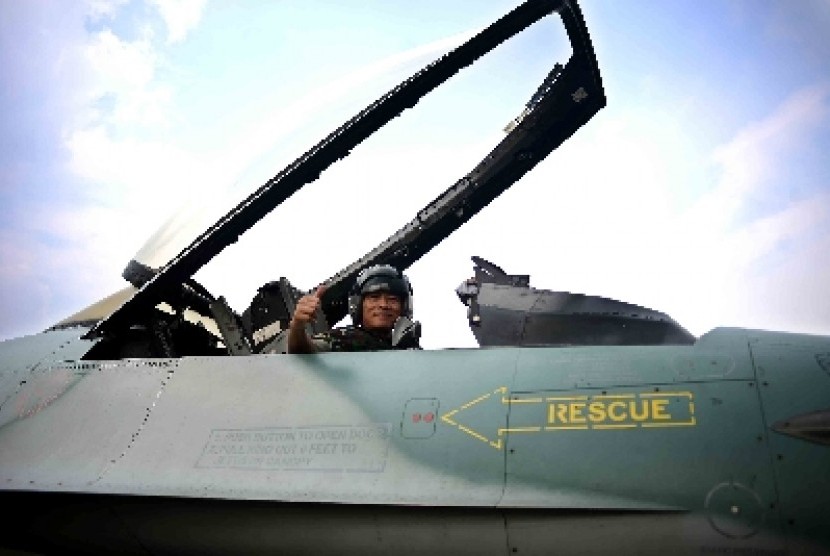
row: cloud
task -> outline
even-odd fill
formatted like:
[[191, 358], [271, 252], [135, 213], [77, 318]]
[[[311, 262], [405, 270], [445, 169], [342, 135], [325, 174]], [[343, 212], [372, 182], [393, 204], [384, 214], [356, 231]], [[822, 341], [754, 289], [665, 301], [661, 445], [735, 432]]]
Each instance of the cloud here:
[[148, 127], [164, 127], [168, 125], [167, 115], [172, 97], [171, 87], [154, 82], [159, 55], [154, 47], [151, 30], [145, 31], [142, 37], [134, 41], [122, 40], [107, 28], [91, 36], [89, 40], [83, 47], [83, 58], [87, 65], [90, 78], [86, 85], [83, 97], [86, 106], [87, 122], [94, 121], [123, 126], [133, 124]]
[[152, 4], [156, 6], [165, 22], [168, 30], [167, 44], [172, 44], [181, 42], [186, 38], [187, 34], [195, 28], [200, 22], [206, 2], [206, 0], [152, 0]]
[[[650, 105], [650, 118], [637, 118], [631, 110], [603, 112], [494, 205], [475, 218], [476, 229], [501, 230], [507, 221], [512, 225], [508, 237], [502, 232], [472, 235], [460, 230], [447, 244], [464, 237], [487, 249], [478, 253], [512, 272], [530, 272], [535, 287], [606, 296], [664, 311], [696, 335], [721, 325], [785, 327], [794, 331], [815, 330], [816, 321], [830, 322], [830, 314], [813, 301], [808, 312], [799, 290], [817, 295], [814, 277], [830, 275], [830, 256], [815, 257], [830, 240], [830, 197], [820, 140], [828, 131], [830, 88], [825, 83], [795, 91], [770, 110], [767, 116], [736, 130], [727, 142], [715, 146], [685, 142], [682, 136], [696, 114], [679, 115]], [[777, 303], [763, 302], [774, 295]], [[709, 169], [700, 161], [712, 161]], [[789, 303], [781, 301], [784, 290]]]
[[[212, 164], [203, 164], [199, 154], [180, 147], [163, 133], [171, 126], [176, 92], [174, 84], [160, 80], [156, 71], [166, 55], [165, 47], [158, 44], [152, 20], [145, 17], [133, 23], [132, 28], [139, 34], [132, 40], [126, 40], [107, 27], [88, 34], [84, 42], [76, 46], [76, 55], [68, 56], [65, 62], [69, 69], [77, 66], [86, 77], [78, 86], [77, 101], [81, 117], [69, 117], [64, 130], [64, 144], [70, 155], [69, 169], [86, 184], [87, 192], [98, 205], [125, 212], [124, 223], [142, 221], [151, 226], [158, 225], [171, 206], [184, 202], [196, 183], [205, 193], [205, 185], [226, 174]], [[199, 21], [205, 2], [174, 2], [154, 1], [171, 33], [169, 42], [183, 40]], [[118, 17], [122, 2], [94, 2], [89, 7], [101, 19]], [[167, 203], [159, 205], [158, 198], [164, 198]]]
[[[192, 155], [157, 137], [169, 129], [175, 88], [159, 79], [158, 68], [167, 62], [162, 37], [169, 35], [168, 42], [183, 40], [199, 21], [204, 2], [155, 3], [163, 18], [128, 0], [89, 0], [59, 9], [40, 3], [25, 3], [2, 11], [6, 40], [0, 41], [4, 80], [13, 101], [15, 132], [13, 140], [20, 144], [18, 160], [3, 165], [3, 175], [13, 177], [20, 195], [11, 200], [15, 216], [1, 230], [3, 270], [0, 277], [4, 308], [21, 307], [0, 324], [0, 335], [20, 333], [21, 329], [45, 326], [122, 283], [119, 272], [147, 234], [170, 210], [158, 198], [180, 200], [190, 189], [171, 192], [164, 189], [171, 180], [181, 180], [186, 175], [197, 180], [204, 178]], [[50, 199], [73, 199], [58, 206], [46, 206]], [[29, 311], [23, 310], [21, 299], [31, 299]], [[40, 169], [26, 177], [18, 169]]]
[[778, 193], [788, 188], [780, 182], [793, 177], [782, 176], [779, 168], [790, 168], [794, 167], [786, 162], [812, 141], [816, 131], [826, 127], [830, 107], [827, 102], [830, 95], [830, 85], [822, 84], [795, 92], [763, 120], [748, 125], [737, 133], [731, 141], [716, 148], [712, 155], [713, 162], [720, 167], [720, 177], [715, 188], [700, 199], [684, 216], [683, 226], [689, 229], [704, 230], [708, 237], [715, 237], [734, 229], [740, 234], [741, 218], [753, 218], [743, 211], [753, 199]]
[[89, 17], [94, 21], [114, 17], [119, 8], [127, 3], [130, 0], [86, 0], [86, 10]]
[[[74, 95], [81, 106], [82, 118], [75, 118], [67, 135], [90, 125], [123, 126], [136, 125], [149, 129], [167, 128], [170, 124], [170, 112], [175, 91], [169, 84], [157, 81], [157, 69], [164, 61], [164, 47], [158, 44], [158, 23], [145, 16], [131, 23], [130, 28], [137, 36], [129, 41], [110, 28], [121, 18], [127, 18], [126, 12], [121, 11], [128, 3], [122, 0], [93, 0], [86, 3], [87, 16], [91, 21], [100, 23], [101, 29], [87, 34], [84, 42], [67, 48], [60, 58], [66, 73], [77, 73], [83, 76]], [[167, 45], [182, 42], [200, 21], [206, 0], [148, 0], [159, 12], [167, 30]]]
[[[777, 293], [769, 290], [769, 275], [775, 275], [779, 288], [789, 268], [791, 281], [797, 284], [803, 277], [798, 270], [804, 268], [803, 256], [812, 250], [809, 246], [830, 240], [830, 194], [820, 175], [806, 171], [800, 176], [790, 175], [799, 166], [797, 157], [815, 141], [818, 133], [828, 131], [830, 85], [821, 84], [797, 91], [779, 105], [769, 116], [738, 131], [732, 140], [713, 151], [712, 160], [719, 166], [720, 174], [716, 187], [680, 216], [675, 233], [682, 247], [673, 258], [673, 264], [680, 265], [685, 261], [694, 274], [688, 303], [681, 309], [685, 321], [698, 330], [709, 328], [718, 316], [731, 321], [770, 322], [777, 319], [792, 325], [799, 320], [791, 314], [804, 303], [792, 303], [789, 308], [776, 306], [781, 313], [769, 314], [772, 306], [763, 303], [768, 315], [752, 305]], [[813, 273], [828, 274], [830, 259], [812, 259]], [[756, 203], [759, 198], [766, 198], [770, 203]], [[805, 191], [800, 198], [791, 191]]]
[[743, 129], [728, 143], [715, 149], [712, 158], [722, 169], [721, 178], [716, 189], [700, 202], [693, 217], [706, 220], [709, 225], [727, 225], [741, 207], [745, 205], [748, 198], [759, 194], [772, 180], [781, 178], [776, 168], [782, 167], [782, 159], [804, 146], [816, 129], [826, 124], [829, 108], [827, 104], [830, 85], [823, 84], [798, 91], [785, 100], [770, 116]]

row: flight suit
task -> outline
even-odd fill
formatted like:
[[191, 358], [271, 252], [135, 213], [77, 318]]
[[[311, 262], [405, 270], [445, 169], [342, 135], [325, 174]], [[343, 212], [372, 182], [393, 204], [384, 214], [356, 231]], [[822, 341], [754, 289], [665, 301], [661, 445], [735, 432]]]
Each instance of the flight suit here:
[[349, 326], [341, 328], [336, 328], [324, 333], [316, 334], [310, 338], [317, 351], [324, 352], [330, 351], [337, 352], [348, 352], [377, 351], [397, 349], [407, 349], [407, 347], [396, 347], [392, 345], [392, 337], [391, 332], [382, 332], [367, 330], [360, 327]]

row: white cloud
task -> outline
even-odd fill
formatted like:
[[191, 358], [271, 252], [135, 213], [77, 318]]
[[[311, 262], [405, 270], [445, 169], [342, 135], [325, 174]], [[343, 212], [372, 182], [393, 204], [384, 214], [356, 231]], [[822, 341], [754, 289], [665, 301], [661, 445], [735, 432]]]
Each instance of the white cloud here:
[[[173, 93], [170, 87], [154, 81], [159, 55], [153, 46], [152, 31], [146, 30], [140, 39], [133, 41], [122, 40], [108, 28], [94, 34], [83, 47], [83, 59], [86, 64], [89, 78], [85, 86], [82, 101], [86, 103], [85, 110], [87, 118], [75, 125], [87, 125], [91, 121], [125, 126], [133, 124], [150, 127], [165, 127], [168, 123], [167, 116]], [[105, 112], [97, 104], [103, 99], [109, 99], [112, 103]]]
[[[90, 34], [74, 55], [67, 55], [64, 61], [67, 68], [77, 67], [85, 77], [78, 86], [79, 92], [76, 96], [82, 117], [73, 116], [64, 131], [65, 144], [71, 155], [70, 168], [74, 174], [86, 180], [100, 205], [125, 212], [123, 222], [143, 221], [146, 226], [158, 225], [168, 213], [171, 207], [194, 193], [192, 184], [210, 182], [214, 172], [199, 160], [199, 155], [178, 147], [167, 139], [142, 138], [142, 130], [148, 130], [154, 138], [169, 126], [175, 92], [173, 86], [157, 79], [157, 69], [164, 55], [156, 43], [156, 34], [148, 22], [137, 21], [134, 28], [140, 32], [135, 40], [124, 40], [108, 28]], [[204, 2], [157, 3], [168, 26], [180, 33], [196, 24]], [[122, 2], [93, 2], [89, 9], [100, 17], [115, 18]], [[164, 198], [168, 203], [158, 204], [158, 198]]]
[[781, 164], [781, 159], [802, 146], [816, 127], [825, 123], [829, 109], [826, 102], [830, 89], [827, 83], [796, 92], [790, 97], [770, 116], [741, 130], [731, 142], [716, 149], [713, 154], [713, 160], [722, 167], [721, 178], [716, 189], [699, 203], [697, 208], [689, 215], [701, 224], [705, 221], [708, 228], [727, 226], [735, 216], [736, 211], [752, 196], [772, 180], [781, 177], [777, 169]]
[[193, 30], [200, 22], [206, 2], [206, 0], [152, 0], [152, 2], [158, 9], [168, 29], [168, 36], [167, 43], [171, 44], [180, 42], [184, 40], [189, 32]]
[[95, 21], [105, 18], [109, 18], [113, 17], [119, 8], [128, 2], [128, 0], [86, 0], [86, 7], [88, 15]]
[[[818, 316], [820, 304], [802, 299], [806, 284], [814, 297], [818, 291], [814, 277], [830, 275], [830, 256], [816, 257], [818, 245], [830, 243], [830, 184], [817, 184], [818, 176], [807, 176], [813, 182], [793, 184], [794, 172], [806, 149], [814, 149], [816, 136], [828, 130], [830, 87], [821, 85], [794, 92], [766, 117], [737, 131], [729, 142], [709, 150], [716, 166], [694, 178], [708, 176], [713, 187], [691, 204], [684, 203], [680, 188], [706, 189], [705, 183], [688, 183], [684, 170], [705, 161], [708, 152], [671, 139], [694, 115], [675, 118], [652, 106], [654, 124], [630, 118], [630, 111], [602, 113], [474, 221], [476, 233], [463, 229], [445, 243], [447, 248], [464, 238], [478, 253], [513, 273], [530, 272], [533, 286], [610, 297], [664, 311], [697, 335], [721, 325], [755, 326], [806, 331], [822, 318], [830, 323], [830, 313]], [[786, 288], [786, 304], [778, 288]], [[799, 318], [810, 313], [810, 323]], [[776, 304], [764, 301], [776, 295]]]
[[149, 37], [133, 42], [122, 41], [109, 28], [94, 34], [92, 40], [86, 47], [87, 58], [99, 80], [98, 87], [104, 92], [134, 89], [145, 87], [152, 80], [154, 73], [156, 56]]
[[[811, 140], [813, 132], [822, 125], [826, 127], [829, 110], [827, 102], [830, 91], [830, 86], [824, 84], [796, 92], [783, 102], [770, 116], [739, 131], [730, 142], [715, 149], [712, 158], [721, 167], [721, 176], [715, 188], [703, 197], [683, 215], [682, 227], [713, 242], [719, 242], [719, 238], [733, 230], [736, 237], [743, 236], [758, 223], [752, 222], [742, 226], [739, 220], [741, 210], [755, 197], [768, 194], [771, 187], [776, 187], [779, 195], [788, 188], [779, 182], [788, 177], [780, 175], [778, 168], [789, 168], [785, 161]], [[750, 250], [759, 254], [770, 249], [785, 230], [781, 228], [765, 242], [754, 241], [755, 247]], [[788, 211], [790, 207], [784, 207], [782, 214]]]
[[[775, 275], [780, 285], [788, 267], [791, 280], [795, 284], [803, 277], [796, 271], [802, 268], [806, 246], [830, 238], [830, 196], [824, 188], [800, 200], [791, 201], [788, 194], [790, 176], [782, 175], [778, 168], [791, 169], [795, 167], [790, 159], [813, 140], [815, 130], [827, 129], [830, 91], [827, 83], [801, 90], [790, 96], [769, 117], [745, 127], [730, 142], [715, 149], [713, 159], [720, 165], [721, 175], [716, 187], [682, 215], [675, 232], [681, 249], [674, 252], [671, 264], [690, 267], [688, 298], [675, 314], [699, 333], [719, 323], [713, 319], [724, 318], [739, 325], [744, 318], [748, 322], [769, 322], [776, 319], [792, 324], [798, 320], [791, 315], [804, 303], [792, 303], [789, 310], [780, 306], [770, 315], [769, 295], [779, 295], [769, 289], [769, 274]], [[776, 208], [754, 215], [745, 208], [760, 196], [769, 196], [777, 200]], [[830, 260], [826, 257], [811, 263], [818, 272], [826, 274], [830, 268]]]

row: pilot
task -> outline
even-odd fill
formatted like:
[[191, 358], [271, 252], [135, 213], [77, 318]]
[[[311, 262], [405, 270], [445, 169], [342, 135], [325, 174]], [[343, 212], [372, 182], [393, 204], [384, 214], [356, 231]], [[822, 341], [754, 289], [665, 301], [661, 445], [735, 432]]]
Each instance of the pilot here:
[[359, 274], [350, 292], [348, 306], [353, 325], [310, 336], [306, 331], [306, 326], [314, 319], [326, 287], [321, 285], [315, 292], [303, 296], [298, 302], [289, 326], [288, 353], [311, 353], [329, 351], [373, 351], [397, 349], [419, 349], [418, 341], [420, 325], [412, 322], [412, 289], [408, 278], [391, 265], [377, 265], [365, 269]]

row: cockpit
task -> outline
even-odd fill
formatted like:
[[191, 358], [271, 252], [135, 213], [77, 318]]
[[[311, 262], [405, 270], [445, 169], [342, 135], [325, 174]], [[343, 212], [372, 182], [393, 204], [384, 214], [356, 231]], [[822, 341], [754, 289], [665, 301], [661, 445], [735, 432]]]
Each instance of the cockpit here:
[[[532, 169], [605, 106], [605, 96], [591, 41], [577, 5], [565, 2], [525, 3], [389, 90], [299, 156], [187, 244], [171, 239], [188, 236], [180, 222], [170, 221], [153, 237], [154, 249], [143, 249], [126, 267], [122, 276], [132, 285], [55, 326], [91, 325], [85, 337], [97, 341], [85, 359], [115, 359], [131, 357], [177, 357], [193, 355], [244, 355], [285, 352], [284, 334], [296, 303], [303, 292], [283, 276], [259, 286], [248, 307], [234, 309], [222, 295], [214, 295], [193, 277], [214, 256], [233, 244], [257, 222], [372, 135], [461, 70], [542, 18], [559, 15], [572, 52], [566, 63], [554, 63], [525, 104], [503, 129], [501, 140], [465, 174], [379, 245], [323, 282], [327, 286], [319, 316], [313, 326], [315, 332], [327, 330], [346, 316], [349, 287], [361, 270], [374, 264], [388, 264], [404, 271]], [[473, 257], [475, 277], [462, 282], [456, 293], [466, 307], [469, 325], [480, 346], [625, 345], [691, 344], [695, 339], [669, 317], [656, 311], [608, 299], [531, 288], [527, 275], [511, 275], [485, 259]]]

